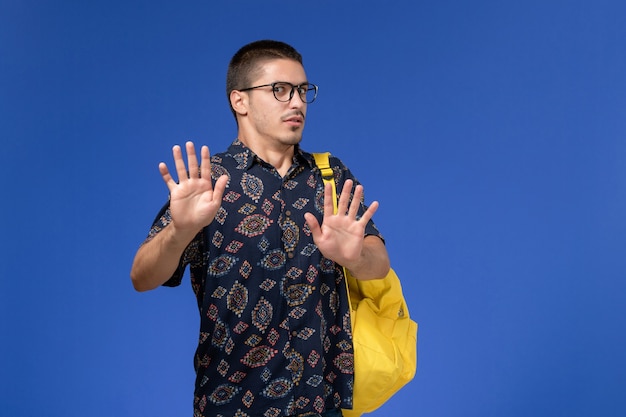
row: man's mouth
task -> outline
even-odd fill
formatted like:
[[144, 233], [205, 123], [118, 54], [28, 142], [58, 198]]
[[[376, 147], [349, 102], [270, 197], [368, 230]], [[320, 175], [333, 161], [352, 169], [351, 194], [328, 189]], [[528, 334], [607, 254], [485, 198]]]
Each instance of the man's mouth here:
[[284, 118], [283, 119], [284, 122], [291, 124], [297, 124], [299, 125], [304, 123], [304, 116], [301, 114], [296, 114], [294, 115], [289, 115]]

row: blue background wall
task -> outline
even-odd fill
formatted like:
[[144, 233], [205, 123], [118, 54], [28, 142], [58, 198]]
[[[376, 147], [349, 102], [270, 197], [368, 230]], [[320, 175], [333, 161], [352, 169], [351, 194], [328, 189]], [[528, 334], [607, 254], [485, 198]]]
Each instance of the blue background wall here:
[[188, 279], [180, 288], [134, 293], [128, 274], [134, 254], [168, 192], [157, 171], [158, 161], [171, 162], [171, 145], [191, 139], [220, 152], [237, 134], [224, 93], [226, 65], [237, 48], [259, 38], [277, 38], [293, 44], [303, 53], [309, 79], [321, 86], [318, 101], [310, 106], [303, 147], [312, 152], [329, 150], [341, 157], [365, 185], [366, 200], [382, 202], [375, 220], [386, 236], [393, 265], [403, 280], [412, 316], [420, 323], [419, 366], [415, 380], [372, 416], [626, 416], [626, 310], [623, 305], [626, 292], [626, 3], [618, 0], [424, 1], [211, 2], [207, 1], [1, 1], [0, 6], [0, 174], [2, 179], [0, 213], [0, 416], [60, 416], [182, 416], [191, 414], [194, 353], [198, 320]]

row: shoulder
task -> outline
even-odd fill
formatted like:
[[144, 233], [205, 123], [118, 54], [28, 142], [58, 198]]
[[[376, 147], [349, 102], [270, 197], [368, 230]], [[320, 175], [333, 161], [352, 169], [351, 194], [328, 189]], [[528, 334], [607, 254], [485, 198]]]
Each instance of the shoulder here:
[[330, 152], [316, 152], [312, 153], [300, 150], [299, 153], [313, 166], [315, 166], [315, 159], [314, 154], [321, 154], [328, 153], [329, 161], [330, 166], [334, 169], [345, 170], [349, 169], [347, 167], [339, 157], [335, 155]]

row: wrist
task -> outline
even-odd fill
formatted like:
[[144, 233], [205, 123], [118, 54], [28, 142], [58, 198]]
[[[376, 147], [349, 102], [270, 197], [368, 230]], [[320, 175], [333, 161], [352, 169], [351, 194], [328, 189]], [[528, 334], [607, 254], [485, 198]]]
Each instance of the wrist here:
[[166, 232], [165, 239], [170, 247], [175, 250], [184, 250], [194, 238], [202, 229], [197, 230], [188, 228], [181, 228], [177, 226], [173, 219], [172, 221], [162, 232]]

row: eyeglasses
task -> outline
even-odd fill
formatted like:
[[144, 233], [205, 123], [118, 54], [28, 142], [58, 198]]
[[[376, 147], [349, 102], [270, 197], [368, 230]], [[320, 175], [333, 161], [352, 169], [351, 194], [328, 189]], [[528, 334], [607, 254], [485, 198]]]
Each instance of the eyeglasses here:
[[264, 87], [271, 87], [275, 98], [280, 102], [289, 102], [293, 97], [296, 89], [301, 100], [306, 103], [312, 103], [316, 98], [318, 90], [318, 86], [310, 83], [304, 83], [297, 86], [287, 82], [275, 82], [273, 83], [240, 89], [239, 91], [246, 91]]

